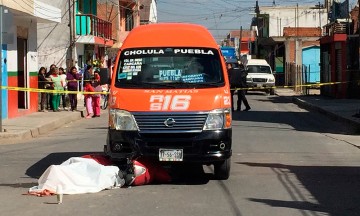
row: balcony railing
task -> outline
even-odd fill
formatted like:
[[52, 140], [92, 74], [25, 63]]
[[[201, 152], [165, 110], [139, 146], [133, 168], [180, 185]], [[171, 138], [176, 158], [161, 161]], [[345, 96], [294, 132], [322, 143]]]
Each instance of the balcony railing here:
[[349, 23], [331, 23], [325, 26], [324, 27], [324, 34], [322, 35], [326, 35], [331, 36], [335, 34], [347, 34], [349, 29]]
[[106, 39], [112, 39], [112, 23], [105, 20], [103, 20], [91, 14], [81, 14], [77, 15], [76, 16], [76, 34], [79, 35], [91, 35], [105, 38]]

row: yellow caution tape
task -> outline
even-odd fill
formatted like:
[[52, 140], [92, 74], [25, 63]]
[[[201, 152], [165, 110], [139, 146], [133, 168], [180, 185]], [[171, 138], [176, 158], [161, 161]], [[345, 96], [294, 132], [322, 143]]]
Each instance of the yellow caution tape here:
[[323, 83], [305, 84], [300, 85], [282, 86], [275, 86], [259, 87], [255, 87], [237, 88], [231, 88], [231, 90], [258, 90], [271, 89], [284, 88], [288, 88], [305, 87], [317, 87], [329, 85], [334, 85], [348, 83], [351, 81], [346, 81], [348, 82], [333, 82]]
[[42, 89], [34, 88], [18, 87], [4, 86], [0, 86], [0, 89], [4, 89], [18, 91], [25, 91], [32, 92], [45, 93], [62, 94], [76, 94], [80, 93], [85, 94], [91, 94], [89, 95], [95, 94], [99, 94], [106, 95], [110, 93], [106, 91], [98, 92], [91, 92], [77, 91], [59, 90]]
[[[81, 81], [86, 82], [90, 82], [95, 81], [95, 79], [93, 80], [64, 80], [67, 82], [83, 82]], [[51, 80], [45, 81], [38, 80], [38, 82], [42, 83], [43, 82], [52, 83], [55, 82]]]
[[[26, 91], [33, 92], [48, 93], [75, 94], [79, 93], [86, 94], [99, 94], [106, 95], [110, 93], [106, 91], [98, 92], [89, 92], [77, 91], [57, 90], [42, 89], [34, 88], [18, 87], [4, 86], [0, 86], [0, 89], [4, 89], [18, 91]], [[260, 90], [269, 89], [286, 88], [307, 87], [317, 87], [329, 85], [334, 85], [348, 83], [353, 81], [348, 81], [346, 82], [331, 82], [325, 83], [305, 84], [301, 85], [281, 86], [277, 86], [261, 87], [257, 87], [237, 88], [233, 88], [230, 90]]]

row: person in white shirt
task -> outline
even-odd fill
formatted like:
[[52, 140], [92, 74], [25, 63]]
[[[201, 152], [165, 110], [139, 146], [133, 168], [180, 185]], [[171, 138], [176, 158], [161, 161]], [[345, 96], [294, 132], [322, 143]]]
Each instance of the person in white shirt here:
[[[59, 69], [59, 75], [61, 79], [61, 84], [64, 90], [66, 91], [67, 89], [67, 83], [66, 78], [67, 76], [64, 69], [61, 66]], [[67, 101], [67, 95], [66, 93], [62, 93], [61, 96], [62, 103], [63, 107], [64, 110], [68, 110]]]

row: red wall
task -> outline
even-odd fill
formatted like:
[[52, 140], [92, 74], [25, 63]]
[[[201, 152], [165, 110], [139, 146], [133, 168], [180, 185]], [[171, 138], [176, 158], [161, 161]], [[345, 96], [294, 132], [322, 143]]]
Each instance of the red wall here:
[[[19, 109], [18, 106], [18, 92], [14, 90], [9, 90], [8, 93], [8, 118], [13, 118], [29, 114], [38, 111], [38, 93], [36, 92], [30, 92], [29, 97], [30, 104], [29, 105], [28, 109]], [[11, 87], [17, 87], [18, 83], [17, 76], [8, 76], [8, 85]], [[36, 76], [30, 76], [29, 78], [30, 88], [37, 88], [38, 84], [38, 77]]]

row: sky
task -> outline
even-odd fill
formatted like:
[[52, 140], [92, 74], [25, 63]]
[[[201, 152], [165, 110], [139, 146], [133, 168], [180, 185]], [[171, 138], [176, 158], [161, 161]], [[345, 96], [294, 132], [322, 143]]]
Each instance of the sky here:
[[[225, 38], [227, 33], [232, 30], [238, 30], [242, 26], [243, 29], [249, 29], [250, 27], [252, 17], [254, 17], [255, 0], [157, 0], [158, 22], [186, 22], [199, 24], [203, 25], [209, 29], [217, 41], [219, 41]], [[275, 4], [280, 6], [301, 4], [302, 5], [316, 6], [320, 1], [320, 4], [324, 4], [325, 0], [275, 0]], [[273, 4], [273, 0], [258, 0], [260, 6], [270, 6]], [[358, 0], [349, 0], [350, 10], [355, 6]], [[340, 0], [338, 1], [342, 2], [345, 0]]]

